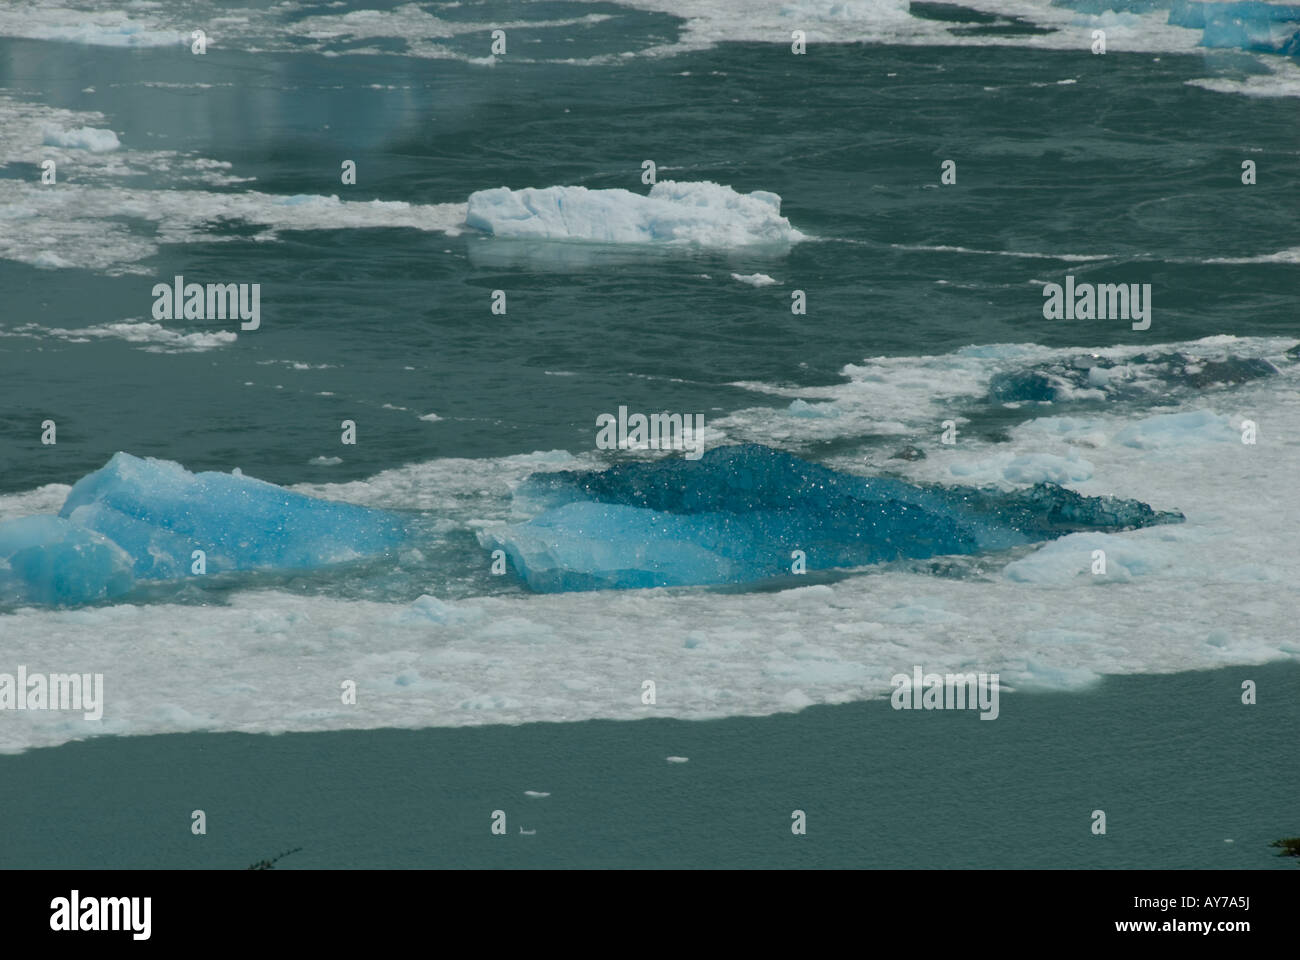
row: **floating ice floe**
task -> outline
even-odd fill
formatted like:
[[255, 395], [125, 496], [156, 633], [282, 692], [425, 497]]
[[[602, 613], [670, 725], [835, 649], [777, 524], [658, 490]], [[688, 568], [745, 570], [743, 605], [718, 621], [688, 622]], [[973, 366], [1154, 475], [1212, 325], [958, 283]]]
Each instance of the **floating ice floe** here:
[[1201, 45], [1212, 48], [1231, 48], [1288, 55], [1300, 54], [1300, 5], [1249, 0], [1242, 2], [1196, 2], [1192, 0], [1174, 0], [1167, 21], [1173, 25], [1202, 30]]
[[39, 515], [0, 523], [0, 602], [74, 604], [106, 600], [126, 593], [140, 580], [175, 580], [195, 573], [196, 551], [203, 551], [202, 568], [206, 574], [255, 569], [313, 569], [383, 554], [398, 545], [404, 537], [403, 524], [392, 514], [368, 508], [316, 499], [246, 476], [213, 472], [191, 473], [177, 463], [119, 453], [104, 467], [74, 484], [57, 516]]
[[788, 245], [806, 238], [780, 214], [781, 197], [766, 191], [743, 193], [717, 183], [660, 181], [645, 196], [621, 189], [592, 190], [578, 185], [514, 190], [504, 187], [477, 191], [469, 197], [465, 224], [498, 237], [583, 241], [619, 244], [673, 243], [713, 248]]
[[[677, 458], [617, 466], [604, 471], [559, 472], [533, 476], [515, 494], [521, 505], [541, 508], [529, 522], [480, 532], [484, 547], [502, 548], [529, 587], [540, 592], [755, 582], [790, 574], [796, 562], [808, 570], [841, 569], [888, 561], [991, 552], [1089, 530], [1121, 530], [1182, 521], [1179, 512], [1159, 512], [1136, 500], [1083, 496], [1047, 482], [1011, 492], [918, 485], [895, 479], [844, 474], [761, 445], [743, 445], [711, 449], [695, 462]], [[1043, 465], [1026, 462], [1016, 465], [1030, 477], [1044, 473]]]
[[757, 273], [746, 275], [736, 273], [732, 273], [731, 277], [735, 280], [742, 283], [756, 287], [761, 287], [775, 284], [779, 282], [767, 274]]
[[1093, 354], [1058, 354], [1040, 362], [995, 374], [988, 381], [988, 400], [1010, 403], [1114, 399], [1146, 399], [1173, 391], [1190, 391], [1245, 383], [1277, 375], [1279, 369], [1267, 359], [1225, 353], [1219, 358], [1196, 356], [1183, 351], [1168, 350], [1161, 352], [1149, 351], [1122, 357], [1110, 357]]
[[92, 128], [84, 126], [74, 129], [60, 129], [53, 127], [46, 127], [43, 132], [43, 144], [50, 146], [85, 150], [95, 153], [114, 151], [120, 147], [120, 142], [116, 134], [112, 130]]

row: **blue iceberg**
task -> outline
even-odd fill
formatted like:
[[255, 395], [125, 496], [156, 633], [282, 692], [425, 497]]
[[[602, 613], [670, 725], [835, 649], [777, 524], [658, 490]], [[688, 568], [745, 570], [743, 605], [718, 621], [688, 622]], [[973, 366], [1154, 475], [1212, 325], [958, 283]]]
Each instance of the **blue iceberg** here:
[[37, 515], [0, 523], [0, 600], [53, 605], [71, 596], [81, 602], [104, 600], [127, 592], [133, 583], [132, 558], [121, 547], [99, 534], [54, 515]]
[[386, 512], [313, 498], [246, 476], [213, 472], [191, 473], [177, 463], [118, 453], [101, 469], [81, 479], [70, 492], [58, 516], [42, 515], [0, 523], [0, 601], [65, 605], [102, 601], [125, 594], [140, 581], [174, 580], [192, 575], [194, 550], [204, 551], [206, 574], [251, 570], [308, 570], [384, 554], [404, 540], [405, 529], [399, 518]]
[[1241, 2], [1196, 2], [1192, 0], [1175, 0], [1170, 11], [1168, 22], [1173, 25], [1203, 30], [1201, 45], [1210, 48], [1231, 48], [1288, 55], [1300, 54], [1300, 5], [1263, 2], [1259, 0], [1245, 0]]
[[516, 499], [540, 512], [532, 520], [481, 535], [485, 547], [503, 549], [528, 586], [537, 592], [747, 583], [790, 574], [793, 550], [803, 551], [807, 570], [846, 568], [886, 561], [995, 551], [1087, 530], [1118, 530], [1183, 520], [1181, 513], [1158, 512], [1138, 501], [1083, 496], [1049, 483], [1010, 493], [955, 487], [920, 486], [897, 479], [846, 475], [759, 444], [715, 448], [696, 461], [674, 458], [589, 471], [533, 475], [515, 492]]

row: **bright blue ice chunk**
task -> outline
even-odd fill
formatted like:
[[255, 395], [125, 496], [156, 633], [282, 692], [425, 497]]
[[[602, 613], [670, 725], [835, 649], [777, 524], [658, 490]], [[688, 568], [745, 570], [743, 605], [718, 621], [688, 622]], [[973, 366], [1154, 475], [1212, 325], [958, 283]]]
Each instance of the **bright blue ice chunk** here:
[[1087, 497], [1048, 483], [1012, 493], [922, 486], [895, 479], [843, 474], [760, 445], [714, 448], [697, 461], [675, 458], [613, 467], [604, 471], [573, 471], [533, 475], [515, 493], [520, 503], [541, 511], [532, 520], [483, 535], [484, 546], [503, 549], [529, 587], [540, 592], [639, 587], [747, 583], [790, 574], [794, 550], [804, 552], [807, 570], [845, 568], [886, 561], [999, 550], [1086, 530], [1122, 529], [1182, 520], [1181, 513], [1159, 513], [1139, 501]]
[[207, 573], [259, 569], [312, 569], [386, 553], [403, 539], [403, 526], [394, 515], [358, 506], [312, 498], [254, 478], [217, 472], [191, 473], [175, 462], [139, 458], [119, 452], [101, 469], [81, 479], [70, 491], [59, 516], [113, 540], [133, 558], [133, 573], [140, 579], [173, 579], [190, 575], [193, 550], [205, 551]]
[[206, 574], [259, 569], [307, 570], [384, 554], [404, 540], [405, 527], [395, 514], [304, 496], [263, 481], [238, 475], [211, 472], [191, 473], [176, 463], [118, 453], [101, 469], [81, 479], [70, 492], [58, 516], [40, 515], [0, 523], [0, 604], [77, 605], [123, 596], [140, 580], [168, 580], [191, 576], [194, 550], [204, 550]]
[[745, 581], [761, 577], [750, 557], [768, 547], [754, 544], [759, 525], [737, 522], [725, 513], [680, 515], [618, 504], [577, 502], [551, 509], [529, 523], [512, 528], [503, 543], [516, 570], [522, 572], [529, 587], [539, 592], [668, 586]]
[[109, 599], [127, 592], [133, 586], [132, 558], [116, 544], [101, 535], [55, 515], [34, 515], [0, 523], [0, 603], [52, 605], [65, 602], [87, 602]]
[[1168, 22], [1174, 25], [1203, 30], [1201, 45], [1210, 48], [1229, 48], [1290, 55], [1300, 54], [1300, 5], [1271, 3], [1254, 0], [1243, 2], [1193, 2], [1189, 0], [1176, 0], [1170, 11]]

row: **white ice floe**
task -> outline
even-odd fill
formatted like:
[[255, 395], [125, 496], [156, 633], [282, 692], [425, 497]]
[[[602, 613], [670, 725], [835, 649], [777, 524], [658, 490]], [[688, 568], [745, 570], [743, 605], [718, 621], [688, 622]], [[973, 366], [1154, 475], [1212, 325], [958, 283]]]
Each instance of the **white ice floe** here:
[[[46, 0], [9, 0], [0, 7], [0, 36], [74, 43], [95, 46], [141, 48], [181, 45], [187, 42], [189, 33], [178, 26], [164, 27], [158, 17], [162, 4], [127, 3], [117, 0], [111, 3], [51, 3]], [[135, 8], [128, 13], [123, 6]]]
[[61, 129], [51, 126], [44, 129], [42, 142], [46, 145], [85, 150], [95, 153], [99, 153], [117, 150], [121, 145], [114, 131], [83, 126], [75, 129]]
[[1257, 56], [1256, 60], [1267, 68], [1265, 72], [1194, 79], [1186, 81], [1188, 85], [1202, 88], [1211, 92], [1234, 94], [1261, 98], [1284, 97], [1300, 97], [1300, 66], [1293, 60], [1272, 56]]
[[757, 273], [746, 275], [736, 273], [732, 273], [731, 276], [736, 281], [756, 287], [761, 287], [775, 284], [779, 282], [767, 274]]
[[4, 335], [24, 337], [51, 337], [74, 342], [84, 342], [97, 339], [118, 339], [141, 346], [145, 352], [166, 353], [200, 352], [233, 344], [237, 339], [236, 332], [223, 330], [186, 332], [151, 322], [122, 321], [76, 329], [48, 328], [32, 323], [20, 325]]
[[152, 272], [141, 264], [166, 244], [230, 240], [230, 236], [213, 233], [214, 228], [233, 222], [268, 228], [257, 239], [274, 240], [278, 230], [360, 229], [382, 227], [403, 227], [456, 234], [464, 217], [464, 204], [412, 204], [401, 201], [344, 201], [335, 196], [308, 195], [280, 196], [254, 191], [223, 193], [200, 190], [143, 189], [65, 183], [53, 190], [29, 181], [0, 179], [0, 257], [40, 266], [76, 267], [115, 274]]
[[645, 196], [621, 189], [591, 190], [577, 185], [514, 190], [504, 187], [474, 192], [469, 198], [465, 224], [496, 236], [548, 240], [572, 240], [619, 244], [675, 243], [722, 249], [758, 245], [787, 245], [806, 238], [780, 214], [781, 197], [763, 190], [743, 193], [717, 183], [660, 181]]

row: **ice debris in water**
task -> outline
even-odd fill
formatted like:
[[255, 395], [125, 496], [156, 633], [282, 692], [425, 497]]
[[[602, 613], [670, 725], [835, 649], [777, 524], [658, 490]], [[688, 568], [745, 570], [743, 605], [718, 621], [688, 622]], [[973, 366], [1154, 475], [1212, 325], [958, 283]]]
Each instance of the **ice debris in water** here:
[[405, 529], [395, 514], [313, 498], [236, 473], [190, 472], [177, 463], [117, 453], [106, 466], [84, 477], [72, 488], [58, 516], [42, 515], [0, 523], [0, 602], [75, 604], [109, 599], [127, 593], [137, 580], [170, 580], [191, 575], [195, 550], [204, 551], [206, 574], [255, 569], [311, 569], [383, 554], [401, 542]]
[[716, 183], [660, 181], [644, 196], [619, 188], [593, 190], [578, 186], [559, 186], [513, 190], [503, 187], [474, 192], [468, 199], [466, 225], [500, 237], [585, 241], [617, 244], [674, 243], [713, 248], [772, 245], [788, 245], [805, 238], [780, 213], [781, 197], [768, 191], [755, 191], [746, 194]]
[[1208, 387], [1243, 383], [1275, 375], [1279, 371], [1272, 363], [1261, 358], [1227, 356], [1220, 360], [1197, 358], [1181, 352], [1143, 353], [1121, 360], [1085, 355], [1038, 364], [1031, 368], [997, 373], [989, 380], [988, 399], [997, 402], [1059, 402], [1080, 399], [1130, 399], [1146, 398], [1179, 388], [1203, 389]]
[[530, 588], [543, 592], [617, 588], [745, 583], [791, 574], [792, 551], [803, 551], [807, 570], [853, 567], [877, 562], [999, 550], [1086, 530], [1116, 530], [1182, 521], [1181, 513], [1158, 512], [1138, 501], [1106, 497], [1086, 497], [1047, 482], [1010, 493], [959, 487], [919, 486], [894, 478], [850, 476], [758, 444], [715, 448], [696, 461], [675, 458], [616, 466], [603, 471], [569, 471], [531, 476], [514, 494], [522, 506], [540, 511], [531, 521], [479, 534], [485, 548], [502, 548]]
[[108, 152], [116, 150], [120, 147], [120, 142], [116, 134], [111, 130], [82, 127], [74, 129], [61, 129], [48, 125], [43, 132], [43, 145], [85, 150], [94, 153]]
[[1252, 0], [1240, 2], [1197, 2], [1193, 0], [1175, 0], [1170, 10], [1168, 22], [1173, 25], [1202, 30], [1201, 45], [1210, 48], [1231, 48], [1287, 55], [1300, 54], [1300, 5]]

